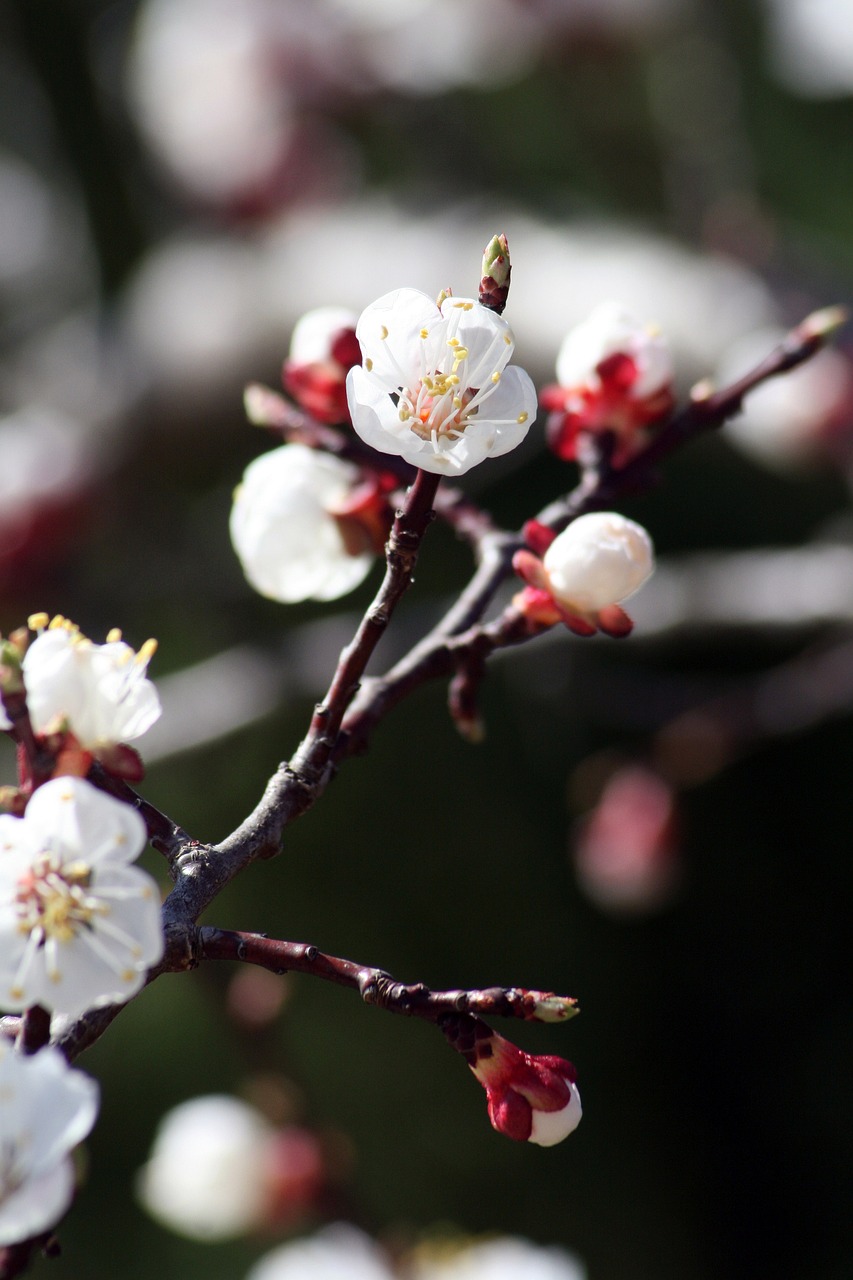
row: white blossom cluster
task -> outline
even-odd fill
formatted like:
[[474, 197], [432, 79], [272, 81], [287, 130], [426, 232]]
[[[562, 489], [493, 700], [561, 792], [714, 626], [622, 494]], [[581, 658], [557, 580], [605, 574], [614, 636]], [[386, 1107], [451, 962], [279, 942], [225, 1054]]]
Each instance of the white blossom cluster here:
[[[35, 1007], [74, 1018], [93, 1008], [130, 999], [144, 984], [149, 969], [161, 959], [164, 946], [158, 886], [148, 874], [131, 864], [147, 844], [146, 826], [138, 813], [80, 777], [64, 774], [60, 749], [55, 776], [34, 789], [22, 816], [0, 815], [0, 1010], [22, 1012]], [[57, 1049], [47, 1047], [28, 1057], [0, 1039], [0, 1245], [21, 1242], [53, 1226], [71, 1202], [75, 1177], [69, 1153], [89, 1133], [98, 1111], [96, 1083], [70, 1067]], [[31, 618], [39, 634], [20, 663], [32, 727], [36, 736], [58, 735], [57, 741], [75, 740], [75, 763], [141, 735], [159, 715], [159, 700], [145, 673], [154, 642], [135, 653], [115, 632], [104, 645], [93, 644], [65, 619]], [[11, 722], [3, 711], [0, 728], [10, 730]]]

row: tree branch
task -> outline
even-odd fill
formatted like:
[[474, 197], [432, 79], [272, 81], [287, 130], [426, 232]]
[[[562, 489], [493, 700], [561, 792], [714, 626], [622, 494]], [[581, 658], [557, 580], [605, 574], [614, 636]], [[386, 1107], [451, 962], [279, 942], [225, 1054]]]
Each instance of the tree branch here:
[[577, 1003], [573, 998], [515, 987], [497, 987], [469, 990], [433, 991], [422, 983], [406, 984], [398, 982], [383, 970], [326, 954], [313, 945], [271, 939], [257, 934], [203, 927], [198, 931], [200, 959], [240, 961], [260, 966], [277, 974], [300, 972], [357, 991], [364, 1002], [400, 1015], [416, 1017], [435, 1023], [450, 1014], [474, 1014], [551, 1023], [564, 1021], [578, 1013]]

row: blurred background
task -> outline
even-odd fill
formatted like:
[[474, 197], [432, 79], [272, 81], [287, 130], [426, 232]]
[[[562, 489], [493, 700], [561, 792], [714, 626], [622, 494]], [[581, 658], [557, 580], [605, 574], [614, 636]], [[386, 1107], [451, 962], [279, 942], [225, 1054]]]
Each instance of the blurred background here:
[[[849, 334], [828, 355], [756, 396], [738, 424], [671, 460], [659, 488], [622, 508], [652, 532], [662, 568], [632, 609], [638, 628], [626, 645], [554, 635], [494, 663], [483, 698], [488, 740], [473, 748], [455, 734], [440, 686], [424, 688], [380, 728], [366, 757], [349, 762], [320, 805], [289, 832], [282, 857], [252, 869], [211, 909], [206, 922], [300, 940], [436, 987], [520, 984], [577, 995], [584, 1014], [564, 1028], [503, 1028], [528, 1050], [559, 1053], [577, 1064], [586, 1117], [572, 1139], [551, 1151], [513, 1144], [490, 1131], [479, 1086], [431, 1028], [362, 1008], [352, 995], [301, 979], [257, 986], [221, 967], [158, 981], [80, 1062], [103, 1082], [103, 1103], [81, 1200], [61, 1232], [65, 1258], [37, 1275], [240, 1278], [272, 1242], [343, 1217], [402, 1250], [424, 1235], [504, 1232], [571, 1249], [590, 1280], [842, 1280], [853, 1268], [849, 1198], [853, 1129], [847, 1077], [853, 738], [853, 416]], [[0, 12], [0, 627], [7, 632], [37, 608], [68, 615], [97, 641], [116, 625], [136, 647], [153, 633], [165, 716], [144, 742], [147, 796], [202, 841], [222, 839], [251, 808], [274, 766], [292, 750], [379, 575], [335, 605], [280, 606], [252, 594], [227, 540], [231, 493], [248, 461], [274, 443], [242, 416], [242, 387], [250, 378], [276, 386], [294, 322], [307, 308], [338, 302], [357, 310], [396, 285], [474, 291], [482, 247], [495, 231], [508, 234], [515, 268], [509, 306], [519, 361], [543, 385], [566, 329], [610, 297], [663, 327], [675, 351], [681, 393], [700, 377], [741, 372], [812, 308], [850, 299], [853, 261], [853, 10], [845, 0], [6, 0]], [[219, 1243], [192, 1242], [151, 1221], [132, 1194], [160, 1116], [185, 1098], [234, 1093], [305, 1141], [280, 1224]], [[547, 454], [540, 425], [517, 452], [467, 475], [465, 487], [512, 529], [574, 483], [574, 469]], [[469, 551], [436, 527], [379, 666], [412, 643], [470, 574]]]

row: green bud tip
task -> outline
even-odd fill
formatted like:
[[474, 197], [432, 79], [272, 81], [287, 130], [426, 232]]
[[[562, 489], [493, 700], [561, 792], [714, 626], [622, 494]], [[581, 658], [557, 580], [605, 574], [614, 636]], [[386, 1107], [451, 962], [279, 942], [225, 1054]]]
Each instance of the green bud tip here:
[[504, 234], [493, 236], [484, 251], [482, 266], [482, 278], [493, 280], [497, 286], [501, 287], [507, 284], [510, 275], [511, 267], [507, 238]]

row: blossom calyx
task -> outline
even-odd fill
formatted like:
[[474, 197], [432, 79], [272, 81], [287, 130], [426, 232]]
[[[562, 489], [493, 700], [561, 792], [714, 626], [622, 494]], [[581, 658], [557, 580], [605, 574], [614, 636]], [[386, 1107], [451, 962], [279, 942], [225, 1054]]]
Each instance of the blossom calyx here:
[[478, 300], [484, 306], [498, 314], [502, 313], [505, 307], [509, 291], [511, 272], [511, 263], [506, 235], [494, 235], [484, 250], [482, 265], [482, 276], [479, 287]]
[[573, 1064], [557, 1056], [528, 1054], [492, 1030], [476, 1017], [448, 1018], [442, 1028], [455, 1049], [464, 1056], [473, 1073], [486, 1090], [489, 1119], [496, 1130], [517, 1141], [529, 1141], [542, 1146], [554, 1146], [574, 1131], [580, 1121], [582, 1112], [580, 1097], [576, 1085], [577, 1074]]
[[339, 423], [348, 420], [346, 380], [349, 369], [360, 362], [361, 354], [355, 331], [357, 318], [354, 312], [339, 307], [323, 307], [307, 312], [294, 327], [289, 354], [282, 367], [282, 380], [284, 388], [307, 414], [324, 423]]
[[585, 433], [613, 432], [617, 440], [610, 462], [618, 467], [630, 458], [643, 443], [638, 431], [660, 420], [672, 408], [674, 371], [670, 350], [665, 338], [652, 326], [645, 325], [616, 303], [605, 303], [594, 310], [588, 319], [567, 333], [556, 362], [557, 384], [544, 388], [540, 397], [541, 406], [549, 412], [545, 430], [550, 448], [564, 460], [576, 460], [579, 436]]
[[651, 538], [640, 525], [616, 513], [588, 513], [576, 519], [547, 547], [542, 558], [526, 550], [518, 551], [513, 559], [513, 568], [529, 585], [513, 599], [515, 606], [535, 625], [546, 627], [561, 621], [576, 634], [589, 637], [599, 630], [615, 638], [625, 637], [632, 630], [633, 622], [619, 605], [636, 592], [653, 572], [654, 558]]
[[510, 363], [515, 339], [506, 321], [475, 300], [446, 296], [439, 306], [419, 290], [403, 288], [383, 296], [364, 310], [356, 327], [364, 363], [349, 370], [347, 392], [353, 427], [365, 442], [381, 452], [399, 455], [416, 467], [438, 474], [460, 475], [489, 456], [500, 456], [522, 442], [537, 411], [536, 393], [528, 374]]

